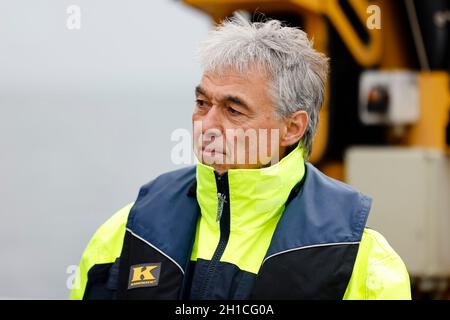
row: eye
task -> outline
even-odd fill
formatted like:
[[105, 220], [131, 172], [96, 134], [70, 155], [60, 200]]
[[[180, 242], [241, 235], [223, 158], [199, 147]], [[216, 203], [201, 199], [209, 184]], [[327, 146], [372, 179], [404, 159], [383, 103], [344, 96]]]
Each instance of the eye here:
[[206, 107], [207, 105], [206, 101], [205, 101], [201, 99], [196, 99], [195, 102], [196, 102], [196, 106], [200, 108]]
[[244, 114], [240, 112], [235, 109], [234, 109], [230, 107], [228, 107], [228, 111], [233, 115], [242, 115]]

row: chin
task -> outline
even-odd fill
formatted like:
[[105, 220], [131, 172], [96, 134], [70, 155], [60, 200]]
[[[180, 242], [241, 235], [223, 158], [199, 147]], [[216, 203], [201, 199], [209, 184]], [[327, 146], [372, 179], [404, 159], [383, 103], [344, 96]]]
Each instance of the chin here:
[[222, 174], [226, 172], [227, 170], [228, 172], [228, 168], [226, 166], [218, 165], [218, 166], [216, 165], [211, 166], [213, 167], [215, 171], [221, 175]]

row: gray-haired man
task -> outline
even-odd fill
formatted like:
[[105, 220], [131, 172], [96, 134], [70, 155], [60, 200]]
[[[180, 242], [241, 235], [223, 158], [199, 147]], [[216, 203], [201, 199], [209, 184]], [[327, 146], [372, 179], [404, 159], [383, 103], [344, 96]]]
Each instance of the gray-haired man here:
[[81, 285], [72, 292], [73, 299], [370, 299], [410, 299], [409, 277], [403, 262], [380, 234], [365, 227], [371, 203], [370, 198], [324, 175], [308, 162], [319, 113], [324, 97], [324, 89], [328, 71], [328, 61], [324, 55], [314, 50], [305, 33], [299, 29], [283, 26], [278, 20], [250, 23], [238, 16], [218, 25], [202, 44], [199, 52], [204, 72], [200, 84], [195, 88], [196, 104], [192, 117], [194, 129], [194, 151], [199, 161], [196, 166], [163, 174], [142, 187], [135, 202], [125, 207], [99, 228], [83, 254], [78, 280]]

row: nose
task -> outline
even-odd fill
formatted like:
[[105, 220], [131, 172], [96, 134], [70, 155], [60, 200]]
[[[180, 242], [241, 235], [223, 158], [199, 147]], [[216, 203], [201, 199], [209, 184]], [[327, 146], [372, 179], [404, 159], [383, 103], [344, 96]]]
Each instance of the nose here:
[[214, 105], [213, 105], [205, 115], [201, 118], [202, 124], [202, 133], [205, 134], [212, 134], [216, 135], [224, 133], [223, 132], [223, 121], [221, 113], [218, 107]]

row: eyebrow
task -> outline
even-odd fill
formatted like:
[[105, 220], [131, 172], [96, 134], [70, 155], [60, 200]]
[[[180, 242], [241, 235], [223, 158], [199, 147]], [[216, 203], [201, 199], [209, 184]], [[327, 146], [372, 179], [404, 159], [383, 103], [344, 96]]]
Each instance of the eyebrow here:
[[204, 89], [199, 85], [197, 87], [196, 85], [195, 92], [196, 94], [200, 94], [206, 96], [207, 96], [207, 95]]
[[240, 98], [236, 96], [228, 95], [226, 95], [223, 99], [223, 101], [228, 102], [230, 102], [240, 106], [244, 108], [245, 109], [250, 110], [250, 109], [247, 103]]
[[[238, 105], [250, 111], [251, 110], [247, 103], [241, 98], [237, 96], [231, 95], [225, 95], [221, 100], [221, 102], [230, 102], [234, 104]], [[208, 97], [205, 90], [199, 85], [197, 87], [196, 85], [195, 92], [196, 94], [200, 94], [205, 96]]]

